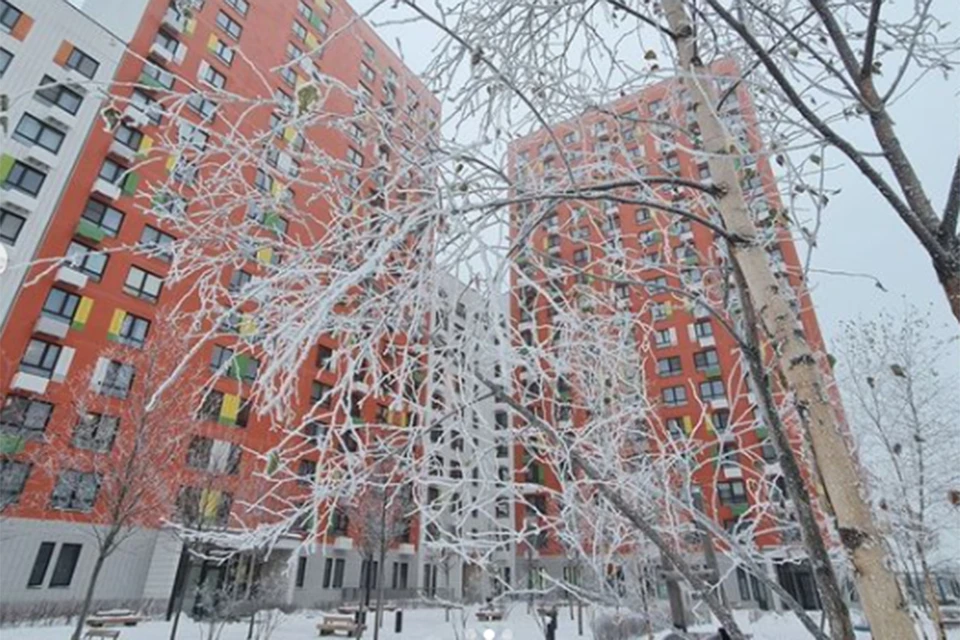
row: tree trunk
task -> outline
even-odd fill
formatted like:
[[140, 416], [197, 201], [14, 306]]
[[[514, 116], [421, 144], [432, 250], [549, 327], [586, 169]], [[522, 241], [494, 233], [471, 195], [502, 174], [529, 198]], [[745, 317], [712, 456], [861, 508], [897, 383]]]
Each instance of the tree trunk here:
[[662, 4], [678, 52], [681, 68], [690, 74], [688, 83], [695, 102], [702, 106], [694, 111], [703, 136], [711, 173], [724, 191], [718, 199], [718, 207], [728, 232], [736, 239], [730, 243], [731, 258], [742, 271], [747, 287], [742, 296], [749, 296], [758, 312], [761, 330], [768, 336], [780, 358], [782, 374], [808, 427], [812, 452], [824, 486], [829, 511], [835, 514], [841, 541], [851, 559], [867, 616], [876, 640], [907, 640], [915, 637], [915, 630], [888, 561], [886, 550], [868, 504], [861, 493], [861, 479], [855, 462], [849, 451], [842, 427], [828, 397], [828, 390], [816, 360], [806, 342], [794, 330], [797, 317], [779, 292], [778, 284], [769, 266], [764, 248], [756, 241], [757, 231], [748, 213], [733, 160], [728, 153], [734, 142], [726, 135], [718, 118], [710, 107], [714, 103], [715, 89], [696, 54], [695, 33], [681, 0], [663, 0]]
[[[756, 311], [749, 297], [744, 296], [743, 302], [746, 340], [751, 348], [743, 353], [748, 365], [750, 376], [757, 389], [758, 407], [773, 437], [789, 498], [794, 501], [794, 509], [819, 593], [824, 609], [824, 615], [820, 620], [830, 619], [831, 637], [846, 640], [853, 640], [855, 635], [847, 604], [845, 600], [817, 518], [797, 457], [776, 407], [771, 390], [772, 383], [767, 374], [761, 357], [762, 345], [757, 329]], [[739, 268], [735, 268], [735, 276], [738, 287], [742, 290], [746, 289], [743, 273]]]
[[924, 582], [924, 591], [925, 597], [931, 608], [931, 617], [934, 624], [938, 640], [946, 640], [946, 633], [939, 601], [936, 595], [932, 576], [926, 558], [925, 553], [918, 541], [917, 549], [921, 564]]
[[[105, 553], [102, 549], [107, 548], [107, 545], [101, 545], [94, 567], [87, 586], [85, 597], [78, 615], [77, 623], [72, 636], [72, 640], [81, 640], [83, 633], [83, 628], [89, 612], [98, 578], [109, 552]], [[109, 534], [107, 538], [112, 546], [113, 533]]]
[[960, 274], [954, 273], [943, 273], [938, 270], [938, 277], [945, 292], [950, 308], [957, 322], [960, 323]]

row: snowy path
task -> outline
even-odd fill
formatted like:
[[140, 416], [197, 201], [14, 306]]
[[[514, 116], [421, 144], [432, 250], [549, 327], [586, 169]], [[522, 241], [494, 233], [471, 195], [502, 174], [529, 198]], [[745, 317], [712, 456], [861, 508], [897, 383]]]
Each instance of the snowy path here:
[[[445, 622], [443, 610], [419, 609], [405, 611], [403, 632], [398, 634], [393, 631], [394, 614], [389, 614], [379, 636], [383, 640], [516, 640], [537, 640], [544, 637], [536, 620], [527, 614], [523, 605], [516, 605], [509, 613], [508, 619], [500, 623], [478, 623], [472, 613], [467, 616], [465, 628], [454, 631], [454, 622], [462, 620], [458, 611], [451, 612], [451, 622]], [[738, 620], [753, 636], [754, 640], [805, 640], [810, 637], [795, 618], [789, 615], [768, 614], [751, 624], [745, 613], [741, 616], [738, 611]], [[316, 626], [319, 616], [317, 612], [301, 612], [285, 618], [269, 640], [305, 640], [317, 637]], [[71, 629], [65, 626], [0, 628], [0, 640], [69, 640]], [[165, 622], [150, 622], [134, 628], [122, 628], [119, 640], [169, 640], [170, 623]], [[557, 640], [594, 639], [589, 627], [590, 615], [584, 614], [584, 636], [578, 636], [576, 622], [571, 620], [567, 609], [563, 609], [558, 619], [559, 625]], [[206, 640], [207, 629], [190, 620], [183, 620], [177, 640]], [[246, 640], [248, 624], [233, 624], [225, 627], [215, 640]], [[960, 630], [952, 630], [949, 636], [952, 640], [960, 640]], [[372, 629], [368, 629], [363, 638], [368, 640], [373, 637]], [[862, 633], [857, 638], [867, 640], [870, 634]]]

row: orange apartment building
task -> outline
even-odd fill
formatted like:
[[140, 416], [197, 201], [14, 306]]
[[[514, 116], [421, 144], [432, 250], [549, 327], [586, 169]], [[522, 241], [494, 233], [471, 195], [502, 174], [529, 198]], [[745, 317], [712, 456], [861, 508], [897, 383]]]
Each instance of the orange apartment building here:
[[[152, 144], [179, 128], [190, 132], [198, 148], [229, 131], [240, 108], [192, 93], [185, 108], [166, 114], [162, 105], [171, 96], [204, 84], [246, 97], [294, 97], [298, 87], [317, 69], [357, 91], [363, 102], [388, 110], [424, 139], [439, 116], [439, 103], [344, 0], [197, 0], [177, 3], [166, 0], [87, 0], [83, 13], [104, 31], [90, 38], [113, 38], [113, 52], [128, 46], [112, 73], [101, 56], [110, 47], [83, 42], [51, 21], [43, 30], [57, 45], [31, 51], [28, 38], [17, 48], [5, 44], [9, 35], [22, 35], [56, 0], [3, 0], [4, 52], [11, 52], [11, 68], [30, 58], [20, 82], [36, 87], [47, 74], [55, 79], [59, 95], [27, 96], [10, 106], [11, 133], [29, 116], [32, 129], [83, 141], [75, 153], [58, 158], [57, 169], [70, 168], [68, 181], [47, 179], [49, 168], [28, 158], [40, 134], [18, 141], [26, 150], [2, 158], [5, 242], [35, 263], [12, 300], [0, 340], [0, 388], [2, 407], [2, 603], [4, 607], [75, 603], [82, 595], [96, 555], [90, 533], [100, 517], [97, 474], [86, 468], [49, 468], [57, 450], [84, 449], [92, 462], [125, 437], [125, 421], [117, 418], [127, 397], [149, 382], [133, 363], [153, 335], [176, 335], [176, 327], [160, 327], [165, 310], [180, 302], [188, 312], [196, 302], [180, 300], [191, 283], [164, 283], [170, 266], [164, 246], [177, 241], [176, 232], [150, 214], [149, 186], [166, 182], [179, 167]], [[245, 325], [243, 321], [201, 348], [194, 369], [215, 382], [198, 407], [195, 436], [169, 471], [178, 486], [177, 510], [199, 513], [218, 526], [229, 527], [259, 462], [245, 451], [268, 452], [280, 437], [251, 408], [244, 395], [260, 364], [256, 349], [240, 348]], [[172, 510], [144, 523], [106, 563], [95, 597], [100, 603], [150, 603], [169, 612], [176, 593], [204, 579], [221, 580], [232, 569], [189, 560], [181, 542], [159, 525], [177, 515]], [[340, 599], [345, 589], [361, 586], [361, 561], [352, 543], [360, 524], [334, 518], [321, 551], [289, 561], [296, 539], [282, 544], [264, 571], [279, 575], [291, 564], [285, 599], [304, 606]], [[275, 240], [275, 249], [252, 256], [241, 268], [223, 273], [224, 282], [241, 284], [271, 266], [285, 235], [319, 232], [332, 204], [311, 200], [305, 189], [291, 189], [292, 206], [310, 216], [294, 220], [237, 206], [236, 223], [251, 219], [261, 224], [252, 233], [261, 241]], [[304, 146], [299, 133], [290, 128], [273, 131], [269, 160], [243, 177], [270, 196], [296, 184], [295, 158]], [[355, 163], [355, 176], [342, 176], [362, 185], [377, 162], [376, 135], [354, 138], [346, 129], [316, 128], [304, 134], [328, 155]], [[298, 388], [306, 411], [319, 403], [341, 373], [327, 364], [338, 343], [333, 338], [312, 349]], [[391, 548], [386, 579], [399, 590], [417, 586], [417, 526], [413, 523], [408, 540]], [[121, 112], [65, 127], [62, 104], [88, 103], [113, 80], [112, 95], [125, 98]], [[353, 407], [352, 415], [330, 414], [331, 427], [354, 420], [375, 424], [382, 418], [386, 400], [370, 394]], [[248, 135], [275, 130], [272, 108], [245, 110], [240, 133]], [[274, 71], [342, 30], [319, 57]], [[78, 389], [97, 396], [81, 420], [74, 407]], [[320, 456], [316, 451], [299, 461], [297, 474], [315, 474]], [[52, 203], [43, 223], [27, 211], [43, 198]], [[346, 115], [355, 113], [354, 94], [343, 93], [335, 104]], [[31, 232], [6, 237], [8, 210], [11, 222]], [[186, 183], [177, 206], [191, 207]]]
[[[521, 343], [546, 346], [555, 332], [549, 300], [553, 296], [568, 308], [595, 313], [628, 312], [637, 324], [637, 343], [650, 350], [642, 374], [653, 411], [645, 420], [657, 436], [652, 448], [670, 449], [677, 440], [690, 439], [720, 464], [698, 464], [693, 480], [701, 489], [706, 512], [729, 530], [739, 530], [757, 498], [755, 479], [777, 474], [776, 454], [754, 409], [755, 404], [734, 339], [708, 314], [668, 290], [688, 287], [717, 299], [715, 265], [724, 259], [724, 251], [710, 229], [650, 207], [607, 201], [582, 202], [562, 200], [551, 209], [515, 207], [512, 229], [513, 238], [533, 216], [544, 216], [530, 237], [528, 250], [519, 265], [537, 285], [523, 284], [514, 273], [511, 317]], [[508, 158], [519, 194], [562, 188], [568, 181], [564, 156], [581, 185], [658, 175], [710, 182], [706, 159], [697, 155], [699, 131], [689, 96], [677, 80], [666, 80], [553, 128], [555, 139], [542, 130], [512, 143]], [[770, 162], [761, 154], [757, 116], [746, 89], [737, 87], [718, 110], [742, 149], [742, 186], [757, 219], [762, 221], [771, 263], [800, 314], [802, 330], [815, 349], [823, 350], [823, 341], [809, 294], [801, 282], [799, 257], [787, 227], [771, 222], [771, 213], [782, 208]], [[773, 559], [803, 557], [796, 544], [800, 533], [792, 526], [777, 529], [768, 519], [759, 525], [756, 544], [772, 558], [769, 570], [808, 607], [817, 603], [810, 570], [801, 565], [775, 563]], [[571, 572], [559, 543], [550, 536], [541, 535], [534, 550], [518, 548], [518, 569], [523, 572], [522, 554], [533, 554], [535, 570], [566, 577]], [[538, 408], [548, 419], [583, 424], [585, 416], [582, 408], [564, 406], [564, 399], [577, 398], [575, 384], [548, 392]], [[730, 601], [767, 607], [780, 606], [762, 586], [740, 570], [725, 586]], [[553, 470], [517, 446], [517, 478], [558, 488]], [[694, 203], [691, 190], [677, 194], [665, 185], [655, 191], [665, 204], [689, 203], [691, 211], [718, 221], [707, 205]], [[588, 276], [611, 274], [599, 261], [618, 254], [622, 271], [646, 287], [620, 285]], [[551, 259], [567, 266], [564, 276], [548, 277], [540, 267]], [[549, 517], [557, 511], [544, 494], [532, 507]], [[735, 293], [726, 308], [733, 322], [741, 322]], [[790, 513], [780, 484], [771, 499]], [[528, 512], [519, 505], [516, 525], [523, 528]], [[733, 67], [721, 67], [721, 73], [734, 74]], [[722, 91], [733, 83], [720, 81]]]

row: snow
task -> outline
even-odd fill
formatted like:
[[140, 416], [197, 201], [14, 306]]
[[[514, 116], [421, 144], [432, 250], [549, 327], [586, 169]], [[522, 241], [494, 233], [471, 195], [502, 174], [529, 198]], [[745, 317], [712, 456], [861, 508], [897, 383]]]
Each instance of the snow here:
[[[403, 632], [398, 634], [393, 631], [394, 613], [388, 613], [379, 636], [384, 640], [536, 640], [543, 637], [543, 632], [534, 617], [526, 613], [525, 605], [518, 604], [508, 611], [507, 619], [498, 623], [478, 623], [470, 607], [463, 614], [455, 610], [450, 613], [450, 622], [444, 622], [444, 611], [437, 609], [416, 609], [404, 611]], [[792, 614], [767, 613], [754, 622], [750, 621], [748, 612], [738, 611], [735, 616], [746, 632], [752, 634], [753, 640], [806, 640], [811, 637]], [[268, 640], [303, 640], [317, 637], [316, 625], [320, 617], [321, 612], [307, 611], [286, 616]], [[69, 640], [73, 627], [63, 626], [6, 628], [0, 631], [3, 640]], [[120, 640], [168, 640], [170, 629], [169, 622], [148, 622], [134, 627], [121, 627]], [[592, 614], [587, 610], [584, 614], [584, 636], [578, 636], [576, 621], [570, 619], [569, 609], [562, 609], [558, 618], [557, 640], [593, 639], [590, 629]], [[189, 619], [181, 620], [178, 640], [200, 640], [208, 629]], [[239, 623], [226, 626], [216, 640], [243, 640], [247, 639], [248, 623]], [[954, 629], [947, 633], [950, 640], [960, 640], [960, 630]], [[369, 627], [362, 638], [368, 640], [373, 637], [373, 629]], [[858, 640], [869, 640], [869, 633], [857, 632]], [[706, 627], [692, 629], [706, 632], [716, 630]], [[659, 640], [667, 633], [661, 632], [654, 636]], [[466, 616], [466, 626], [462, 626], [462, 616]]]

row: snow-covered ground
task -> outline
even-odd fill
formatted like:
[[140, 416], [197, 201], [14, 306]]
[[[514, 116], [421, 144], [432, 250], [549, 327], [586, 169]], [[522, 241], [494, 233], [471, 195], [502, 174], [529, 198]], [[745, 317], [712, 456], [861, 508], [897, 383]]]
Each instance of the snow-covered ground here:
[[[435, 609], [417, 609], [405, 611], [402, 634], [393, 631], [394, 616], [389, 613], [379, 635], [384, 640], [535, 640], [545, 637], [534, 616], [527, 615], [525, 605], [519, 604], [510, 609], [507, 619], [499, 623], [478, 623], [472, 610], [450, 612], [450, 622], [444, 621], [444, 611]], [[750, 622], [748, 612], [737, 612], [738, 623], [757, 640], [805, 640], [811, 637], [793, 615], [764, 614], [759, 620]], [[285, 617], [268, 640], [304, 640], [317, 637], [316, 624], [320, 616], [319, 612], [301, 612]], [[68, 640], [72, 629], [66, 626], [11, 627], [0, 630], [1, 640]], [[133, 628], [121, 628], [120, 640], [169, 640], [170, 624], [166, 622], [149, 622]], [[591, 614], [586, 612], [584, 618], [584, 636], [578, 636], [576, 621], [570, 619], [568, 610], [563, 609], [558, 617], [559, 626], [557, 640], [593, 639], [590, 629]], [[182, 640], [206, 640], [209, 628], [186, 619], [181, 622], [178, 638]], [[243, 640], [247, 639], [248, 625], [244, 623], [225, 626], [215, 640]], [[960, 640], [960, 631], [954, 629], [948, 636], [954, 640]], [[373, 638], [373, 630], [368, 628], [363, 638], [367, 640]], [[858, 633], [858, 639], [866, 640], [870, 637], [868, 633]], [[665, 633], [660, 633], [655, 637], [662, 638]]]

